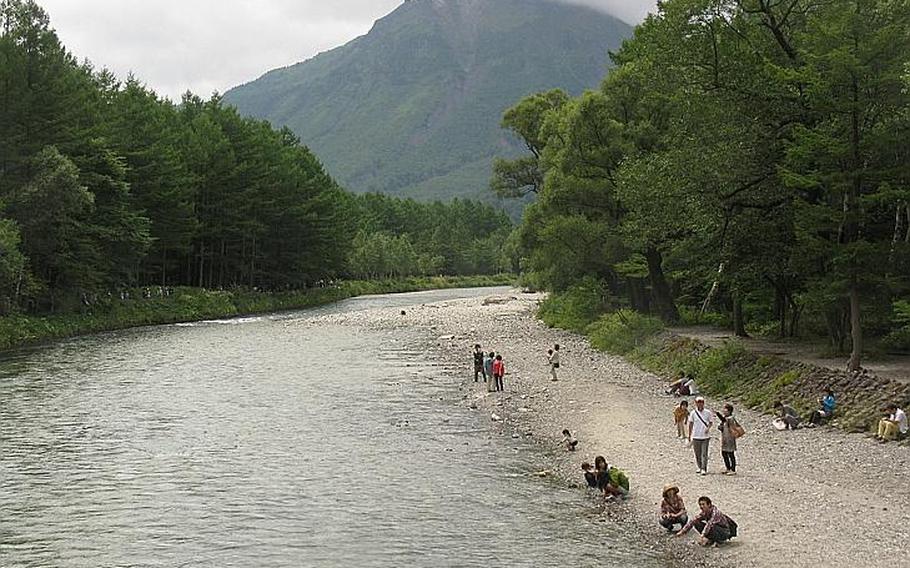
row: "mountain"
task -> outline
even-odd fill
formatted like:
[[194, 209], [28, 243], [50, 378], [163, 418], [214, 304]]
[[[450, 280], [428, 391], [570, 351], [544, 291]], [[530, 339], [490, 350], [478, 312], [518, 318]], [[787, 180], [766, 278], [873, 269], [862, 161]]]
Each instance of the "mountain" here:
[[408, 0], [392, 13], [376, 22], [368, 34], [294, 66], [274, 70], [226, 93], [224, 99], [245, 114], [269, 120], [276, 126], [288, 126], [323, 160], [329, 172], [347, 188], [357, 192], [374, 191], [423, 199], [466, 197], [494, 200], [488, 188], [492, 156], [510, 156], [522, 150], [516, 141], [498, 126], [503, 112], [527, 94], [558, 87], [575, 94], [598, 85], [609, 67], [608, 51], [617, 49], [633, 30], [619, 19], [591, 9], [544, 0]]

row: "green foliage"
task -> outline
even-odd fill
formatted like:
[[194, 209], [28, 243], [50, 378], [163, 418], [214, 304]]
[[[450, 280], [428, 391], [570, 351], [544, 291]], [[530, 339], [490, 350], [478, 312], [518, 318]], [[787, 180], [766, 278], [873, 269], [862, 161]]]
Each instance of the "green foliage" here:
[[758, 2], [666, 0], [613, 57], [616, 64], [598, 90], [545, 106], [547, 92], [524, 98], [506, 115], [521, 122], [503, 124], [523, 138], [530, 153], [509, 163], [537, 163], [540, 199], [527, 209], [520, 230], [522, 255], [542, 286], [558, 292], [589, 276], [607, 282], [613, 296], [641, 313], [656, 315], [667, 321], [698, 322], [691, 316], [707, 307], [718, 323], [730, 322], [738, 335], [755, 329], [793, 338], [803, 331], [828, 334], [835, 352], [852, 351], [850, 367], [859, 368], [864, 334], [889, 335], [891, 346], [903, 345], [903, 325], [890, 320], [893, 301], [910, 290], [910, 146], [905, 141], [910, 122], [910, 91], [907, 87], [907, 62], [910, 55], [910, 3], [885, 0]]
[[[187, 92], [179, 105], [160, 97], [131, 77], [122, 83], [107, 71], [96, 72], [89, 63], [78, 64], [60, 43], [45, 12], [30, 0], [0, 0], [0, 235], [0, 313], [60, 313], [85, 308], [134, 286], [193, 287], [212, 289], [294, 290], [348, 276], [398, 278], [419, 275], [493, 274], [508, 266], [503, 246], [513, 227], [504, 213], [472, 201], [424, 204], [389, 198], [357, 198], [339, 188], [316, 157], [288, 129], [276, 130], [264, 121], [244, 117], [216, 96], [206, 101]], [[195, 312], [225, 311], [215, 295], [191, 299]]]
[[628, 354], [651, 338], [663, 330], [663, 324], [658, 318], [650, 317], [631, 310], [621, 310], [612, 314], [603, 316], [589, 326], [588, 333], [591, 343], [595, 348], [619, 355]]
[[510, 270], [512, 266], [507, 253], [506, 242], [512, 232], [512, 224], [505, 213], [489, 205], [469, 200], [455, 199], [448, 203], [423, 203], [408, 199], [398, 199], [378, 194], [364, 194], [353, 199], [354, 216], [362, 229], [355, 238], [348, 259], [347, 274], [356, 278], [378, 278], [415, 275], [464, 275], [489, 274]]
[[[517, 141], [496, 131], [504, 110], [526, 94], [558, 87], [575, 94], [596, 86], [608, 64], [608, 51], [619, 49], [621, 42], [632, 34], [629, 25], [592, 9], [549, 2], [518, 0], [498, 0], [494, 2], [406, 2], [382, 20], [366, 36], [300, 64], [272, 71], [259, 79], [229, 91], [224, 98], [244, 113], [289, 127], [323, 158], [327, 167], [345, 187], [358, 192], [379, 192], [427, 200], [463, 197], [493, 202], [495, 198], [487, 189], [494, 155], [505, 151], [509, 160], [521, 150]], [[525, 183], [521, 180], [508, 186], [519, 190]], [[511, 210], [520, 211], [520, 203]]]
[[538, 317], [551, 327], [571, 330], [580, 333], [584, 332], [589, 326], [610, 308], [608, 292], [603, 285], [592, 278], [587, 278], [563, 292], [551, 294], [541, 303], [538, 313]]
[[703, 313], [697, 307], [684, 305], [680, 307], [680, 325], [691, 326], [705, 325], [719, 327], [728, 327], [730, 323], [729, 315], [712, 311]]
[[78, 335], [146, 325], [156, 325], [313, 307], [360, 295], [397, 293], [436, 289], [482, 287], [513, 284], [512, 275], [493, 276], [416, 278], [380, 281], [346, 281], [331, 287], [275, 293], [266, 293], [249, 290], [216, 291], [193, 288], [175, 288], [169, 296], [144, 297], [142, 289], [126, 290], [131, 299], [102, 299], [79, 313], [44, 316], [11, 315], [0, 318], [0, 351], [33, 343]]
[[898, 327], [886, 335], [883, 339], [883, 346], [888, 350], [893, 352], [910, 353], [910, 301], [902, 300], [894, 302], [894, 322]]

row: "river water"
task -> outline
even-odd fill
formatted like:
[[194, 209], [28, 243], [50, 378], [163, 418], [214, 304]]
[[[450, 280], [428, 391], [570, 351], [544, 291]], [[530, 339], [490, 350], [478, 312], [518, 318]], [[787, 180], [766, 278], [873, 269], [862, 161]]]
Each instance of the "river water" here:
[[415, 332], [300, 325], [315, 314], [380, 306], [395, 307], [492, 293], [489, 289], [365, 297], [310, 311], [214, 322], [145, 328], [81, 338], [7, 354], [0, 361], [0, 565], [4, 567], [278, 567], [603, 566], [658, 567], [661, 561], [602, 518], [586, 494], [527, 474], [546, 467], [546, 457], [532, 443], [492, 436], [487, 416], [459, 405], [457, 370], [433, 365], [426, 338]]

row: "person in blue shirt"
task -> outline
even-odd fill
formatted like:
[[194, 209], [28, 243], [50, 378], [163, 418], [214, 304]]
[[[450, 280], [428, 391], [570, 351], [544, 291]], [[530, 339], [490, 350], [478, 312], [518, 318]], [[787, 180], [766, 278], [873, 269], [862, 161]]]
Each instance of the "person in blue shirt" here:
[[829, 388], [828, 388], [824, 397], [819, 399], [819, 407], [809, 418], [809, 424], [812, 426], [817, 426], [830, 419], [834, 414], [836, 403], [834, 392]]

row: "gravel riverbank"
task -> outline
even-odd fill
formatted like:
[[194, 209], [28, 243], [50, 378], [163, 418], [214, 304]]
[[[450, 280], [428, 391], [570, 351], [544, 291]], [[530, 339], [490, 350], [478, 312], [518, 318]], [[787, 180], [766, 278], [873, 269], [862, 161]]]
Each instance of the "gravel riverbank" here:
[[[686, 565], [727, 567], [910, 566], [910, 452], [893, 444], [881, 445], [866, 437], [826, 428], [785, 432], [772, 430], [769, 417], [738, 408], [736, 414], [748, 433], [739, 441], [738, 476], [725, 476], [716, 430], [712, 441], [708, 476], [697, 476], [692, 451], [676, 438], [671, 415], [675, 400], [663, 394], [664, 380], [638, 369], [623, 360], [591, 349], [584, 337], [547, 328], [533, 317], [539, 297], [514, 291], [507, 296], [453, 301], [415, 306], [402, 315], [399, 310], [369, 310], [325, 317], [332, 322], [376, 328], [405, 327], [425, 330], [428, 344], [445, 366], [464, 367], [463, 403], [491, 416], [491, 429], [500, 436], [530, 436], [554, 458], [548, 473], [568, 484], [583, 483], [578, 465], [601, 454], [630, 475], [633, 497], [624, 504], [607, 504], [603, 513], [627, 525], [640, 539]], [[740, 525], [740, 538], [718, 549], [702, 549], [694, 544], [694, 538], [672, 539], [655, 523], [662, 485], [677, 482], [690, 513], [696, 511], [698, 495], [707, 495]], [[471, 354], [474, 342], [504, 354], [507, 364], [504, 393], [487, 393], [483, 385], [474, 385]], [[561, 345], [560, 381], [550, 382], [545, 354], [554, 342]], [[561, 429], [570, 428], [580, 441], [578, 452], [558, 451]], [[708, 408], [719, 410], [724, 401], [708, 399]]]

